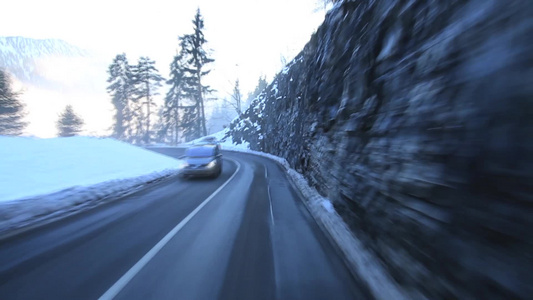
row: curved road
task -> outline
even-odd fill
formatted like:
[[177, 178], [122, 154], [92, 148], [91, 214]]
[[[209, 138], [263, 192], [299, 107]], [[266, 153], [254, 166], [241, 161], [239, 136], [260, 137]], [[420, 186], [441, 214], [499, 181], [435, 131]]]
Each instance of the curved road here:
[[[172, 177], [126, 197], [90, 210], [0, 241], [0, 299], [364, 299], [369, 298], [358, 285], [308, 213], [280, 167], [270, 160], [252, 155], [227, 152], [225, 156], [223, 174], [215, 180], [182, 180]], [[180, 149], [161, 149], [154, 150], [173, 157], [183, 155]]]

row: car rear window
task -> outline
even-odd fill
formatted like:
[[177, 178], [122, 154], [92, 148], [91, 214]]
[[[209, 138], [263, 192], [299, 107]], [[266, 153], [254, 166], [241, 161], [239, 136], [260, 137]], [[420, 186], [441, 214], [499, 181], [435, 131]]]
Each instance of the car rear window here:
[[194, 147], [196, 148], [191, 148], [187, 149], [186, 154], [186, 156], [191, 157], [207, 157], [214, 156], [215, 148], [213, 147]]

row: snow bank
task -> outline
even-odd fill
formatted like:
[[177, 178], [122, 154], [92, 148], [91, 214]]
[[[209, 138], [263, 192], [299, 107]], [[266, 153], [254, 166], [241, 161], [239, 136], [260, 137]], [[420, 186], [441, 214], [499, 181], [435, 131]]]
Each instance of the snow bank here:
[[123, 195], [147, 183], [175, 173], [180, 167], [181, 161], [160, 154], [111, 139], [80, 137], [46, 139], [0, 136], [0, 232], [17, 227], [23, 226], [41, 219], [71, 211], [77, 210], [106, 198]]

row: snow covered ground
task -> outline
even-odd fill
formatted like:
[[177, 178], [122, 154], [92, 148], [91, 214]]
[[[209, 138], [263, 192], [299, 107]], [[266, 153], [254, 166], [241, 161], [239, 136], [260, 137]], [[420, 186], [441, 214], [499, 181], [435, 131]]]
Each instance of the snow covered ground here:
[[20, 227], [46, 215], [64, 213], [84, 206], [107, 197], [123, 194], [154, 180], [176, 173], [181, 165], [181, 161], [116, 140], [84, 137], [40, 139], [36, 138], [0, 136], [0, 232], [15, 227]]

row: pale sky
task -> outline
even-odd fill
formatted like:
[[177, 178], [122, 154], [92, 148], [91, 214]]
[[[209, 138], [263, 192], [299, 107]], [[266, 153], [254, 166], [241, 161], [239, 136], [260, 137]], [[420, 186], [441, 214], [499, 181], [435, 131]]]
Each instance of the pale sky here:
[[95, 0], [82, 2], [71, 0], [17, 0], [3, 2], [0, 23], [0, 36], [21, 36], [33, 38], [55, 38], [62, 39], [74, 45], [101, 53], [111, 61], [115, 54], [125, 52], [131, 63], [135, 63], [139, 56], [148, 56], [156, 61], [160, 72], [164, 77], [168, 77], [168, 67], [178, 46], [178, 36], [192, 32], [192, 20], [197, 8], [200, 8], [205, 24], [205, 35], [215, 61], [207, 82], [219, 92], [219, 98], [231, 92], [235, 79], [239, 78], [244, 96], [254, 88], [260, 75], [266, 75], [269, 81], [281, 68], [281, 55], [290, 60], [300, 51], [323, 20], [325, 12], [321, 7], [317, 0], [275, 0], [265, 1], [237, 0], [153, 1]]
[[300, 51], [324, 18], [324, 12], [315, 0], [272, 0], [268, 1], [228, 0], [165, 1], [161, 0], [141, 1], [107, 0], [78, 1], [68, 0], [19, 0], [2, 3], [3, 14], [0, 20], [0, 36], [20, 36], [36, 38], [59, 38], [78, 46], [103, 52], [112, 56], [121, 52], [126, 52], [133, 64], [139, 55], [147, 55], [156, 60], [161, 69], [169, 65], [178, 43], [177, 37], [192, 31], [191, 20], [199, 7], [205, 19], [205, 36], [216, 60], [213, 71], [226, 74], [220, 77], [241, 77], [241, 84], [244, 90], [252, 90], [258, 77], [263, 73], [270, 78], [281, 68], [280, 55], [291, 58]]

